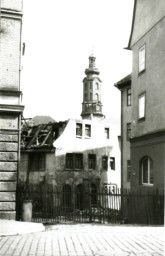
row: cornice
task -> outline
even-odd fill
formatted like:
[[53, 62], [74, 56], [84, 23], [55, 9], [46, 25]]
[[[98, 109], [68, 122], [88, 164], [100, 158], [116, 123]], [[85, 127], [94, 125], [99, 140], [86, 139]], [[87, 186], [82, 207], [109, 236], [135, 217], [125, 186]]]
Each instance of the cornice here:
[[17, 112], [22, 113], [24, 109], [24, 106], [22, 105], [12, 105], [4, 104], [0, 104], [0, 112]]
[[22, 19], [23, 13], [24, 12], [20, 12], [8, 9], [1, 8], [1, 18], [5, 18], [20, 19], [18, 20]]

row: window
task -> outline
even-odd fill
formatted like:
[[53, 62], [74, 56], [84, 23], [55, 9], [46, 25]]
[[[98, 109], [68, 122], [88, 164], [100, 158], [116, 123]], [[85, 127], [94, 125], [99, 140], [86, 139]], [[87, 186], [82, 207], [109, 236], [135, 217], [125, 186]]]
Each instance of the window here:
[[138, 107], [139, 107], [138, 111], [139, 111], [138, 115], [139, 119], [144, 119], [145, 117], [145, 93], [139, 96], [139, 103]]
[[99, 96], [97, 92], [95, 95], [95, 100], [98, 101], [99, 101]]
[[92, 102], [92, 93], [90, 93], [90, 99]]
[[103, 170], [107, 170], [108, 168], [108, 162], [107, 164], [108, 160], [108, 157], [107, 156], [103, 156], [102, 159], [102, 168]]
[[127, 90], [127, 106], [131, 106], [131, 88], [130, 88], [128, 89]]
[[85, 124], [85, 136], [87, 137], [91, 137], [91, 125], [89, 125]]
[[67, 153], [66, 156], [66, 169], [79, 170], [83, 169], [83, 154], [75, 153]]
[[141, 176], [140, 174], [141, 180], [141, 184], [148, 185], [153, 185], [153, 163], [152, 159], [146, 156], [147, 157], [144, 157], [141, 161]]
[[110, 164], [111, 170], [115, 170], [115, 157], [110, 157]]
[[109, 128], [105, 128], [105, 138], [108, 139], [109, 139]]
[[88, 99], [87, 93], [85, 93], [84, 96], [85, 101], [89, 100]]
[[131, 137], [131, 123], [127, 123], [127, 139], [128, 141]]
[[86, 82], [84, 85], [85, 91], [87, 91], [88, 86]]
[[80, 123], [76, 123], [76, 136], [82, 136], [82, 124]]
[[145, 72], [145, 46], [144, 44], [141, 48], [140, 46], [139, 53], [139, 73], [143, 72], [144, 70]]
[[73, 154], [71, 153], [67, 153], [66, 156], [66, 168], [69, 169], [73, 169]]
[[129, 160], [127, 160], [127, 181], [130, 182], [131, 178], [131, 161]]
[[99, 90], [99, 83], [96, 83], [96, 90]]
[[92, 89], [92, 82], [90, 82], [90, 89]]
[[45, 170], [45, 154], [43, 153], [31, 153], [29, 156], [29, 166], [31, 171], [40, 171]]
[[91, 169], [96, 169], [96, 155], [94, 154], [89, 154], [88, 157], [88, 168]]

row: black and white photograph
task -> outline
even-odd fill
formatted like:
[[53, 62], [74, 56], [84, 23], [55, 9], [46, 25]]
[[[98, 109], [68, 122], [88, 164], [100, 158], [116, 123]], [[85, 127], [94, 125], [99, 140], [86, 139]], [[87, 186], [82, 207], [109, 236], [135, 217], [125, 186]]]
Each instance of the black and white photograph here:
[[165, 234], [164, 225], [165, 143], [165, 6], [165, 0], [44, 0], [0, 0], [0, 256], [165, 256]]

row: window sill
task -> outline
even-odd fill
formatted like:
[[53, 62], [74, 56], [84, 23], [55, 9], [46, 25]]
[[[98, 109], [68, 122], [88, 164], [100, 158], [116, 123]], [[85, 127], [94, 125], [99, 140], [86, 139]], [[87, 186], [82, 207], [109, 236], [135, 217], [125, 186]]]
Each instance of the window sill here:
[[138, 76], [140, 76], [145, 73], [146, 69], [144, 69], [138, 73]]
[[139, 118], [138, 121], [138, 123], [143, 122], [145, 121], [145, 117], [141, 118]]
[[76, 138], [81, 139], [82, 139], [82, 136], [78, 135], [76, 135]]
[[85, 137], [85, 139], [91, 139], [91, 137]]
[[155, 185], [153, 184], [144, 183], [142, 184], [141, 185], [141, 186], [146, 187], [153, 187]]

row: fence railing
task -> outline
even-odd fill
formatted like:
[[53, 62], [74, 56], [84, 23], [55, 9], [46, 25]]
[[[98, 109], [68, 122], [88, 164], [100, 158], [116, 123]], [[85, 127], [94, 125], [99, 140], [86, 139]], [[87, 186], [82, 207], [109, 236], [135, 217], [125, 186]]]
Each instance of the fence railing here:
[[73, 189], [66, 191], [49, 184], [37, 185], [31, 184], [30, 186], [18, 185], [17, 190], [17, 219], [20, 220], [21, 216], [22, 203], [26, 200], [32, 200], [33, 208], [33, 221], [38, 222], [66, 222], [70, 221], [79, 222], [123, 223], [136, 224], [164, 224], [164, 195], [157, 191], [153, 191], [150, 193], [132, 192], [128, 190], [118, 190], [111, 192], [103, 189], [96, 192], [92, 192], [88, 189], [80, 191]]

